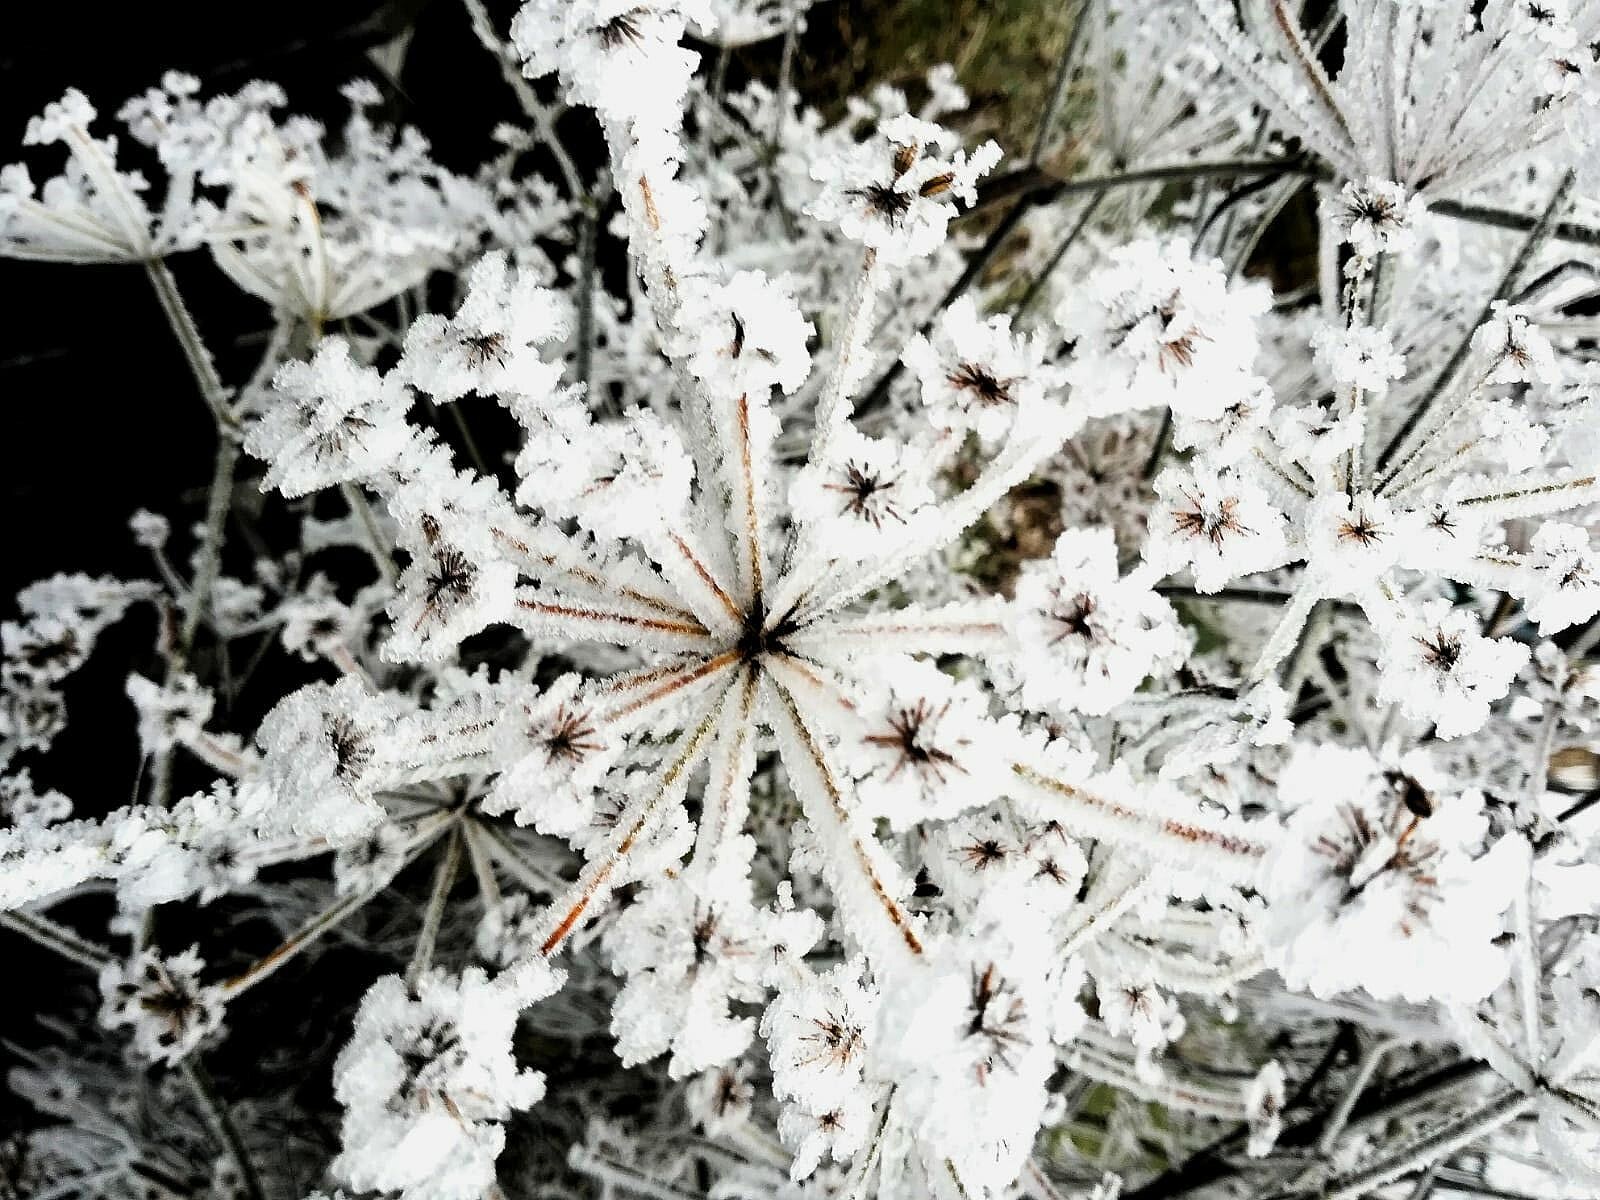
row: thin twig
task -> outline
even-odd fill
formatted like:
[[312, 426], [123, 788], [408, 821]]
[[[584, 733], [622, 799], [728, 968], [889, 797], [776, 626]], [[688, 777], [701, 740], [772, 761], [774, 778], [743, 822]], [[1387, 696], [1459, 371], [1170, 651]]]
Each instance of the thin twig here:
[[1548, 205], [1507, 267], [1498, 286], [1488, 299], [1426, 394], [1405, 418], [1386, 444], [1377, 461], [1377, 472], [1387, 471], [1399, 450], [1407, 441], [1456, 375], [1468, 355], [1473, 336], [1479, 328], [1493, 316], [1494, 304], [1512, 293], [1521, 275], [1555, 229], [1556, 219], [1566, 204], [1575, 182], [1575, 172], [1569, 169], [1556, 189]]
[[240, 1174], [240, 1181], [248, 1200], [264, 1200], [265, 1193], [237, 1126], [197, 1053], [192, 1053], [181, 1061], [181, 1065], [212, 1132], [233, 1160]]
[[442, 858], [437, 867], [414, 950], [404, 977], [409, 990], [415, 991], [418, 982], [427, 972], [431, 964], [446, 904], [460, 863], [462, 848], [462, 833], [458, 824], [447, 839]]
[[82, 937], [67, 927], [39, 914], [18, 909], [0, 912], [0, 927], [7, 928], [26, 937], [40, 946], [96, 972], [115, 959], [111, 951]]

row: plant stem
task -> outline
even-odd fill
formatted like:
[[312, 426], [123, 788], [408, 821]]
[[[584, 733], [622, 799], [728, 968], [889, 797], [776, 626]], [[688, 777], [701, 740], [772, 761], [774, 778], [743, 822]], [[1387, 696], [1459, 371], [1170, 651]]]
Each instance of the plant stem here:
[[0, 911], [0, 927], [7, 928], [26, 937], [36, 944], [95, 972], [115, 960], [111, 951], [82, 937], [72, 930], [42, 915], [19, 910]]
[[1518, 279], [1556, 229], [1556, 219], [1566, 205], [1575, 181], [1575, 172], [1568, 169], [1541, 216], [1532, 225], [1529, 235], [1508, 265], [1499, 285], [1480, 311], [1422, 401], [1415, 406], [1389, 440], [1377, 460], [1375, 473], [1386, 470], [1460, 369], [1470, 350], [1472, 339], [1478, 328], [1492, 317], [1495, 303], [1514, 291]]
[[368, 540], [368, 548], [377, 568], [384, 579], [391, 587], [398, 583], [398, 574], [392, 554], [386, 547], [381, 529], [366, 497], [358, 486], [347, 483], [341, 485], [341, 491], [353, 515], [357, 517]]
[[231, 427], [218, 428], [218, 439], [208, 497], [205, 523], [196, 572], [183, 603], [183, 617], [174, 664], [180, 669], [186, 664], [200, 624], [209, 610], [212, 591], [219, 576], [226, 521], [230, 511], [237, 466], [241, 451], [240, 442]]
[[445, 907], [460, 863], [462, 848], [462, 835], [459, 823], [448, 837], [441, 860], [436, 870], [418, 938], [405, 977], [408, 989], [414, 992], [418, 982], [430, 967]]
[[148, 277], [198, 386], [202, 397], [219, 429], [228, 428], [239, 429], [238, 419], [228, 407], [228, 393], [217, 372], [212, 358], [165, 262], [160, 259], [152, 259], [145, 262]]
[[181, 1066], [213, 1134], [233, 1159], [240, 1173], [241, 1183], [249, 1200], [263, 1200], [266, 1196], [238, 1129], [197, 1053], [192, 1053], [181, 1061]]
[[[374, 886], [342, 898], [310, 919], [276, 948], [221, 985], [224, 993], [229, 999], [265, 980], [308, 946], [374, 898], [392, 882], [392, 874]], [[422, 820], [413, 830], [411, 843], [405, 851], [396, 873], [414, 860], [457, 819], [455, 812], [443, 812]]]

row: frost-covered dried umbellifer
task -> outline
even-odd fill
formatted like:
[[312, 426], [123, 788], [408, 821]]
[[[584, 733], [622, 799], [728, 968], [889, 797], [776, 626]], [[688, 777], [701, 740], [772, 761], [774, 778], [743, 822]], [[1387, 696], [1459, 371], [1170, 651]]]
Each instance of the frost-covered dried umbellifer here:
[[[337, 136], [296, 117], [270, 83], [215, 97], [176, 73], [122, 108], [120, 145], [74, 91], [27, 127], [25, 143], [66, 148], [66, 169], [37, 189], [20, 166], [0, 175], [0, 251], [18, 257], [145, 265], [214, 420], [220, 453], [204, 525], [140, 511], [128, 525], [150, 579], [57, 576], [23, 589], [0, 640], [0, 938], [25, 937], [99, 979], [100, 1008], [55, 1013], [12, 1084], [47, 1119], [0, 1146], [0, 1167], [42, 1195], [493, 1200], [546, 1194], [952, 1200], [1040, 1197], [1551, 1195], [1574, 1199], [1600, 1186], [1599, 554], [1594, 151], [1600, 0], [1087, 1], [1047, 77], [985, 92], [1040, 97], [1044, 119], [1003, 166], [949, 67], [815, 111], [799, 100], [804, 0], [526, 0], [511, 23], [472, 0], [461, 16], [501, 67], [516, 114], [470, 179], [440, 169], [417, 134], [376, 124], [374, 88], [347, 86], [353, 116]], [[140, 761], [134, 793], [54, 791], [50, 746], [75, 721], [88, 662], [108, 669]], [[222, 379], [165, 260], [200, 249], [274, 320], [255, 370]], [[115, 646], [155, 634], [138, 663], [107, 662]]]

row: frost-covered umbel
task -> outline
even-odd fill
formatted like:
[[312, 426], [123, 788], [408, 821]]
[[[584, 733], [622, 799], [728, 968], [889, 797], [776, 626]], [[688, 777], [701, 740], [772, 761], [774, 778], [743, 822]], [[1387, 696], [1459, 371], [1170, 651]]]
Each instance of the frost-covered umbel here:
[[[462, 16], [499, 64], [521, 117], [470, 180], [438, 169], [415, 134], [375, 126], [364, 84], [341, 137], [292, 117], [270, 84], [215, 98], [177, 74], [123, 108], [120, 147], [74, 92], [27, 128], [27, 143], [66, 147], [66, 170], [37, 189], [14, 167], [0, 189], [0, 249], [29, 258], [144, 264], [219, 435], [212, 501], [192, 537], [150, 512], [130, 521], [152, 580], [60, 576], [25, 588], [0, 636], [0, 926], [93, 973], [80, 1024], [55, 1019], [12, 1085], [49, 1120], [0, 1146], [0, 1178], [26, 1193], [499, 1200], [544, 1194], [712, 1197], [1294, 1196], [1589, 1195], [1600, 1182], [1600, 849], [1596, 837], [1597, 453], [1592, 182], [1570, 148], [1591, 136], [1594, 5], [1348, 0], [1307, 26], [1288, 0], [1088, 0], [1041, 85], [1042, 126], [1010, 156], [963, 133], [966, 100], [949, 68], [850, 100], [832, 124], [797, 99], [803, 2], [530, 0], [508, 27], [470, 0]], [[75, 711], [76, 672], [121, 622], [118, 645], [154, 626], [156, 654], [117, 677], [142, 756], [139, 787], [104, 802], [51, 790], [50, 746]], [[164, 259], [199, 247], [274, 319], [256, 370], [222, 380]], [[771, 39], [778, 74], [732, 90], [733, 50]], [[254, 539], [251, 575], [228, 574], [221, 545], [239, 527]], [[296, 686], [238, 697], [276, 653]]]

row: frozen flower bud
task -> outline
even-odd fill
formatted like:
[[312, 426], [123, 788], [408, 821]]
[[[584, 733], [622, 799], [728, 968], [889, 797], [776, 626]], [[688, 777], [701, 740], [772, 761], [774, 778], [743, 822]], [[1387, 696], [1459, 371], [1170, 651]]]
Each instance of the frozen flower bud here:
[[1190, 449], [1219, 467], [1234, 464], [1254, 451], [1273, 413], [1274, 398], [1271, 388], [1262, 381], [1256, 380], [1216, 417], [1205, 419], [1174, 412], [1172, 428], [1173, 446], [1179, 450]]
[[[394, 625], [382, 651], [389, 660], [436, 662], [456, 655], [461, 641], [491, 624], [508, 620], [513, 613], [517, 571], [493, 538], [489, 522], [451, 519], [448, 531], [433, 513], [438, 496], [421, 493], [398, 498], [394, 508], [405, 529], [416, 529], [420, 535], [410, 542], [411, 560], [399, 579], [396, 593], [387, 607]], [[413, 504], [421, 509], [422, 516], [410, 520]]]
[[1278, 1061], [1274, 1060], [1265, 1065], [1253, 1078], [1245, 1090], [1245, 1104], [1249, 1133], [1247, 1152], [1251, 1157], [1260, 1158], [1270, 1153], [1282, 1129], [1282, 1120], [1286, 1097], [1284, 1072]]
[[531, 825], [546, 835], [570, 835], [592, 820], [596, 791], [622, 751], [621, 740], [605, 729], [587, 699], [579, 695], [581, 677], [569, 674], [563, 676], [542, 693], [531, 691], [504, 704], [496, 723], [497, 757], [508, 764], [483, 800], [484, 811], [491, 814], [513, 813], [518, 824]]
[[847, 423], [829, 443], [827, 460], [809, 464], [795, 478], [790, 489], [790, 504], [796, 518], [813, 533], [819, 546], [832, 556], [851, 560], [870, 558], [892, 546], [913, 539], [931, 511], [933, 498], [927, 479], [930, 463], [925, 453], [912, 444], [870, 437]]
[[[821, 935], [820, 921], [811, 913], [757, 910], [749, 901], [747, 880], [716, 873], [695, 873], [653, 883], [620, 915], [604, 937], [614, 970], [628, 978], [613, 1010], [612, 1028], [623, 1063], [630, 1066], [670, 1051], [668, 1074], [677, 1079], [735, 1059], [747, 1046], [756, 1028], [751, 1018], [735, 1015], [735, 1006], [765, 1000], [762, 978], [781, 950], [802, 954]], [[755, 847], [744, 839], [741, 867]]]
[[1042, 918], [1010, 899], [981, 915], [966, 932], [945, 939], [886, 979], [870, 1038], [869, 1078], [896, 1085], [894, 1101], [902, 1118], [913, 1128], [927, 1168], [939, 1171], [948, 1157], [969, 1188], [990, 1195], [1010, 1186], [1027, 1158], [1046, 1105], [1045, 1082], [1056, 1060], [1048, 1026], [1053, 996], [1046, 972], [1052, 957]]
[[69, 818], [72, 812], [72, 803], [68, 797], [52, 789], [37, 793], [32, 783], [30, 770], [24, 768], [0, 777], [0, 822], [12, 829], [41, 829]]
[[57, 691], [27, 678], [7, 680], [7, 685], [0, 689], [0, 747], [7, 754], [28, 750], [44, 751], [66, 725], [65, 701]]
[[1285, 460], [1302, 464], [1315, 475], [1323, 475], [1329, 467], [1353, 449], [1363, 434], [1363, 423], [1331, 406], [1302, 404], [1274, 409], [1269, 419], [1272, 436]]
[[225, 1009], [220, 989], [201, 985], [199, 977], [205, 965], [193, 948], [167, 959], [148, 949], [127, 963], [113, 962], [101, 970], [99, 984], [104, 1003], [100, 1019], [107, 1028], [131, 1027], [135, 1050], [152, 1061], [173, 1064], [187, 1056], [210, 1034], [220, 1029]]
[[777, 1130], [780, 1140], [793, 1153], [788, 1175], [795, 1181], [806, 1179], [828, 1158], [842, 1164], [851, 1162], [867, 1142], [872, 1116], [872, 1102], [864, 1090], [846, 1095], [834, 1106], [816, 1112], [798, 1103], [785, 1104], [779, 1111]]
[[1387, 393], [1390, 382], [1404, 376], [1406, 358], [1393, 350], [1390, 334], [1386, 328], [1363, 324], [1352, 327], [1326, 326], [1318, 330], [1312, 340], [1318, 363], [1337, 384], [1355, 387], [1376, 394]]
[[882, 664], [869, 696], [855, 708], [862, 725], [853, 747], [861, 803], [866, 814], [885, 817], [893, 829], [904, 830], [923, 821], [945, 819], [993, 800], [1006, 775], [1007, 731], [989, 717], [987, 700], [971, 682], [953, 680], [928, 661], [895, 658]]
[[1336, 199], [1326, 202], [1323, 211], [1355, 253], [1355, 261], [1363, 271], [1374, 257], [1382, 253], [1405, 254], [1418, 243], [1417, 223], [1427, 210], [1424, 202], [1397, 183], [1373, 177], [1362, 184], [1347, 181]]
[[0, 645], [7, 667], [18, 677], [42, 684], [59, 682], [74, 672], [86, 661], [97, 631], [67, 613], [61, 616], [41, 614], [23, 623], [0, 622]]
[[935, 427], [955, 433], [975, 432], [985, 446], [996, 446], [1022, 414], [1041, 402], [1051, 381], [1043, 364], [1044, 347], [1039, 337], [1012, 334], [1009, 317], [1002, 315], [981, 319], [971, 298], [963, 295], [941, 313], [930, 337], [916, 334], [903, 352], [902, 360], [920, 382], [922, 401]]
[[1407, 612], [1381, 631], [1384, 649], [1378, 700], [1397, 703], [1408, 717], [1435, 723], [1437, 737], [1451, 738], [1476, 731], [1488, 720], [1490, 703], [1506, 694], [1512, 680], [1528, 658], [1529, 648], [1509, 638], [1491, 639], [1481, 636], [1477, 617], [1466, 609], [1453, 609], [1449, 600], [1427, 600], [1415, 614]]
[[797, 1106], [812, 1115], [839, 1110], [864, 1092], [863, 1072], [866, 1061], [867, 1036], [877, 1004], [877, 993], [861, 983], [862, 962], [845, 962], [819, 975], [801, 966], [783, 980], [761, 1020], [761, 1033], [767, 1040], [773, 1075], [772, 1093], [787, 1106]]
[[714, 395], [764, 397], [775, 386], [790, 394], [802, 384], [812, 368], [808, 340], [816, 333], [812, 323], [804, 318], [786, 287], [757, 271], [739, 271], [724, 281], [698, 276], [684, 282], [680, 290], [680, 305], [675, 315], [675, 353], [682, 357], [690, 374], [702, 381]]
[[545, 932], [541, 929], [545, 914], [536, 907], [531, 896], [525, 892], [517, 892], [503, 897], [498, 904], [487, 905], [475, 936], [475, 948], [481, 960], [502, 971], [536, 954]]
[[395, 1192], [404, 1200], [478, 1200], [494, 1183], [494, 1163], [505, 1143], [504, 1121], [535, 1104], [545, 1094], [542, 1074], [517, 1068], [512, 1039], [522, 1006], [559, 988], [561, 976], [547, 967], [523, 989], [471, 967], [457, 978], [436, 970], [424, 975], [411, 995], [398, 975], [380, 978], [362, 999], [351, 1040], [341, 1052], [334, 1068], [334, 1092], [345, 1109], [342, 1131], [343, 1148], [330, 1168], [357, 1190]]
[[369, 694], [360, 680], [348, 676], [334, 685], [313, 684], [292, 694], [277, 705], [263, 721], [255, 739], [263, 752], [258, 809], [263, 831], [325, 837], [336, 844], [363, 836], [384, 818], [383, 810], [373, 797], [372, 776], [376, 773], [383, 741], [402, 711], [396, 698]]
[[1519, 307], [1497, 300], [1493, 306], [1494, 316], [1473, 333], [1471, 343], [1473, 352], [1484, 365], [1487, 383], [1505, 384], [1537, 382], [1554, 386], [1562, 381], [1563, 373], [1552, 346], [1543, 333], [1529, 321], [1527, 313]]
[[1591, 619], [1600, 611], [1600, 557], [1592, 550], [1589, 532], [1580, 526], [1551, 521], [1542, 524], [1529, 543], [1535, 579], [1525, 598], [1528, 616], [1539, 623], [1540, 634], [1547, 637], [1561, 630]]
[[164, 548], [170, 535], [170, 524], [163, 516], [139, 508], [130, 519], [128, 523], [136, 544], [148, 550], [159, 551]]
[[1025, 565], [1016, 587], [1013, 629], [1020, 657], [1030, 667], [1022, 673], [1022, 696], [1028, 705], [1057, 710], [1102, 714], [1129, 697], [1150, 673], [1182, 659], [1188, 646], [1170, 604], [1135, 576], [1118, 577], [1114, 537], [1108, 528], [1066, 531], [1058, 540], [1050, 559]]
[[1170, 406], [1176, 415], [1209, 420], [1220, 418], [1232, 405], [1255, 393], [1260, 383], [1249, 373], [1258, 349], [1256, 318], [1268, 308], [1269, 298], [1262, 287], [1246, 287], [1230, 291], [1220, 262], [1194, 260], [1188, 242], [1145, 239], [1121, 247], [1059, 306], [1055, 316], [1065, 338], [1075, 343], [1066, 373], [1074, 401], [1093, 415], [1107, 415], [1156, 406]]
[[1402, 558], [1409, 544], [1413, 524], [1384, 499], [1365, 492], [1352, 497], [1338, 491], [1320, 497], [1309, 504], [1305, 519], [1305, 538], [1309, 572], [1313, 572], [1321, 584], [1336, 594], [1352, 594], [1364, 589]]
[[331, 585], [325, 576], [317, 574], [308, 582], [304, 594], [287, 598], [277, 609], [284, 621], [278, 638], [284, 650], [307, 662], [330, 656], [345, 648], [359, 645], [365, 634], [366, 613], [357, 608], [343, 603], [331, 593]]
[[884, 121], [876, 135], [840, 156], [830, 156], [814, 162], [810, 173], [822, 186], [808, 211], [819, 220], [837, 223], [846, 238], [862, 243], [883, 265], [901, 265], [930, 254], [944, 241], [956, 198], [970, 205], [976, 202], [976, 182], [1000, 160], [1000, 148], [991, 140], [968, 157], [951, 131], [904, 113]]
[[1120, 976], [1110, 974], [1096, 979], [1096, 990], [1101, 1020], [1111, 1033], [1128, 1038], [1134, 1047], [1140, 1060], [1145, 1062], [1182, 1034], [1185, 1023], [1177, 1002], [1163, 993], [1151, 977], [1134, 975]]
[[192, 197], [170, 196], [163, 222], [155, 222], [142, 195], [147, 184], [139, 174], [117, 170], [117, 139], [93, 137], [89, 129], [97, 113], [81, 92], [70, 88], [60, 100], [47, 105], [43, 113], [27, 122], [23, 145], [63, 144], [71, 157], [65, 170], [45, 183], [38, 196], [25, 165], [13, 164], [0, 168], [0, 256], [59, 262], [95, 263], [148, 260], [194, 244]]
[[378, 890], [395, 876], [405, 861], [406, 835], [398, 826], [385, 822], [353, 841], [339, 848], [334, 856], [333, 873], [336, 892], [342, 896], [360, 895]]
[[341, 483], [367, 480], [389, 468], [408, 445], [412, 436], [403, 417], [412, 402], [397, 373], [382, 374], [353, 360], [349, 345], [342, 338], [324, 341], [310, 362], [290, 361], [281, 368], [274, 380], [275, 398], [261, 419], [251, 428], [246, 440], [247, 450], [270, 466], [262, 485], [292, 498]]
[[689, 19], [706, 26], [714, 22], [707, 0], [529, 0], [519, 11], [511, 26], [512, 41], [524, 60], [524, 73], [534, 78], [558, 71], [571, 103], [592, 106], [605, 120], [648, 125], [661, 121], [662, 114], [680, 109], [699, 55], [679, 46]]
[[639, 411], [622, 423], [558, 429], [531, 434], [516, 464], [522, 480], [517, 493], [518, 501], [557, 517], [571, 517], [599, 538], [616, 539], [650, 538], [683, 513], [688, 501], [694, 466], [676, 430], [650, 411]]
[[1167, 468], [1154, 483], [1159, 502], [1149, 518], [1145, 557], [1166, 574], [1186, 567], [1192, 570], [1196, 591], [1212, 594], [1237, 577], [1281, 566], [1290, 556], [1286, 542], [1286, 521], [1261, 488], [1244, 475], [1228, 471], [1215, 472], [1196, 466]]
[[542, 360], [538, 348], [566, 336], [566, 320], [556, 294], [538, 285], [537, 279], [509, 265], [504, 251], [483, 256], [468, 272], [466, 295], [453, 318], [428, 313], [415, 320], [407, 331], [399, 371], [412, 385], [441, 401], [455, 400], [469, 393], [537, 403], [555, 395], [559, 389], [561, 366]]
[[[1507, 958], [1495, 943], [1517, 876], [1503, 851], [1480, 853], [1486, 827], [1480, 795], [1442, 793], [1422, 761], [1407, 760], [1389, 772], [1365, 749], [1309, 744], [1298, 747], [1278, 778], [1279, 795], [1294, 812], [1264, 864], [1262, 888], [1269, 904], [1263, 926], [1268, 962], [1291, 987], [1324, 997], [1359, 986], [1377, 998], [1470, 1003], [1491, 992], [1506, 975]], [[1428, 797], [1429, 815], [1423, 816], [1405, 798], [1414, 790]]]
[[756, 1089], [750, 1078], [751, 1070], [743, 1061], [704, 1071], [689, 1083], [684, 1094], [685, 1106], [696, 1125], [711, 1137], [736, 1135], [749, 1125]]
[[125, 686], [128, 697], [138, 712], [138, 732], [142, 751], [147, 756], [154, 756], [169, 749], [176, 743], [192, 740], [199, 735], [212, 713], [215, 699], [209, 690], [201, 687], [191, 674], [179, 673], [162, 685], [136, 674], [129, 676]]

